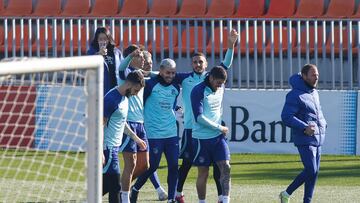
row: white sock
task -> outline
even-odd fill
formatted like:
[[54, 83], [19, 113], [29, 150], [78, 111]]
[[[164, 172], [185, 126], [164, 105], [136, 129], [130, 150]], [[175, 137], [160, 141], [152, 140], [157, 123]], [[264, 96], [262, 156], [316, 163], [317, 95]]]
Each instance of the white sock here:
[[183, 196], [183, 192], [178, 192], [177, 190], [176, 194], [176, 198], [177, 197]]
[[286, 190], [282, 192], [288, 197], [290, 197], [290, 196], [286, 191]]
[[158, 188], [156, 188], [157, 193], [159, 194], [165, 191], [160, 185]]
[[230, 197], [228, 196], [223, 196], [223, 201], [222, 199], [223, 203], [230, 203]]
[[223, 195], [219, 195], [218, 198], [219, 203], [220, 202], [223, 201]]
[[134, 192], [139, 192], [139, 190], [134, 187], [132, 187], [132, 190], [136, 191]]
[[121, 191], [121, 197], [122, 203], [130, 203], [129, 196], [129, 191]]
[[199, 203], [206, 203], [205, 199], [203, 200], [199, 200]]

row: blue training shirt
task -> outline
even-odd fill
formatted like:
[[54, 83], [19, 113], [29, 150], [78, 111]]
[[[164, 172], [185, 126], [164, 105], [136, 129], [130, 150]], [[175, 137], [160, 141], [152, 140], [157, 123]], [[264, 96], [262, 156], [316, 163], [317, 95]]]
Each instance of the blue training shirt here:
[[[194, 87], [201, 82], [203, 82], [207, 74], [207, 72], [203, 72], [201, 75], [194, 72], [189, 72], [191, 73], [177, 73], [176, 76], [175, 81], [182, 85], [182, 101], [184, 112], [184, 128], [187, 129], [192, 129], [193, 125], [193, 113], [191, 103], [191, 92]], [[224, 61], [219, 65], [221, 66], [226, 69], [226, 70], [230, 68], [232, 63], [233, 57], [233, 49], [228, 49], [225, 56]]]
[[194, 87], [191, 93], [191, 101], [194, 119], [192, 133], [193, 138], [202, 139], [208, 139], [216, 137], [223, 133], [219, 129], [210, 127], [199, 122], [198, 121], [199, 116], [204, 116], [209, 120], [221, 126], [222, 114], [222, 103], [224, 91], [224, 85], [215, 92], [211, 89], [207, 80], [205, 80], [199, 84]]
[[104, 126], [104, 146], [113, 147], [121, 146], [124, 129], [128, 112], [128, 100], [126, 96], [121, 95], [117, 88], [113, 88], [105, 95], [104, 100], [104, 117], [107, 118], [107, 122]]
[[177, 136], [177, 131], [176, 118], [174, 109], [176, 104], [176, 101], [180, 91], [180, 86], [174, 83], [167, 85], [159, 75], [154, 77], [147, 81], [144, 89], [144, 117], [145, 121], [144, 124], [148, 139], [160, 139], [173, 137]]

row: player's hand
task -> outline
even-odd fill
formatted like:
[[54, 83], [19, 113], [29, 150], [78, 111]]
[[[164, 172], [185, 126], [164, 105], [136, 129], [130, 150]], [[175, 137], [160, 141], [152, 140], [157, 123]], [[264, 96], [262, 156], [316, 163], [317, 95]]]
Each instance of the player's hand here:
[[103, 41], [99, 41], [99, 53], [98, 51], [99, 54], [104, 56], [107, 55], [107, 50], [106, 45], [107, 47], [107, 42]]
[[234, 47], [237, 40], [239, 36], [239, 35], [235, 29], [232, 29], [230, 33], [229, 32], [228, 41], [228, 48], [232, 48]]
[[139, 146], [141, 150], [145, 150], [147, 147], [146, 142], [140, 139], [139, 138], [136, 142], [138, 146]]
[[140, 55], [141, 51], [140, 49], [137, 49], [131, 53], [130, 54], [130, 55], [132, 58]]
[[315, 125], [314, 124], [310, 124], [309, 127], [308, 125], [304, 131], [305, 134], [309, 136], [313, 136], [315, 132]]
[[107, 49], [105, 48], [106, 49], [102, 48], [104, 49], [100, 49], [98, 53], [101, 55], [106, 56], [107, 54]]
[[151, 75], [151, 71], [146, 71], [142, 69], [140, 69], [140, 70], [145, 77], [149, 77]]
[[227, 134], [229, 130], [228, 127], [224, 126], [221, 126], [221, 131], [225, 136]]

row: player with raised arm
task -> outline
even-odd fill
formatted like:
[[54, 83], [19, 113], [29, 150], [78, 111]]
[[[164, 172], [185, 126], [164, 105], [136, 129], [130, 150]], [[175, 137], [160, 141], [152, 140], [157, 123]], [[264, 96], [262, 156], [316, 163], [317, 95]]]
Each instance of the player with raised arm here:
[[[114, 203], [120, 202], [120, 173], [118, 155], [118, 149], [121, 144], [123, 135], [124, 132], [130, 136], [141, 149], [145, 149], [147, 147], [146, 143], [137, 136], [129, 127], [126, 122], [126, 120], [128, 113], [128, 97], [137, 94], [144, 86], [144, 78], [141, 72], [137, 71], [128, 75], [124, 83], [123, 84], [112, 89], [104, 96], [104, 127], [103, 150], [103, 195], [109, 193], [109, 202]], [[121, 195], [122, 202], [129, 202], [129, 191], [125, 191], [123, 190]]]
[[[176, 79], [182, 87], [182, 100], [184, 115], [184, 129], [182, 138], [181, 142], [181, 146], [180, 157], [183, 159], [181, 167], [179, 169], [179, 179], [177, 189], [176, 200], [180, 203], [184, 203], [185, 201], [183, 192], [183, 186], [189, 171], [192, 165], [194, 154], [192, 147], [192, 138], [193, 114], [191, 104], [191, 99], [190, 95], [192, 90], [195, 86], [201, 82], [203, 82], [207, 74], [206, 69], [208, 64], [205, 55], [202, 53], [195, 53], [192, 57], [192, 65], [193, 71], [189, 73], [177, 73]], [[233, 57], [235, 43], [238, 37], [238, 33], [233, 29], [229, 34], [227, 45], [228, 49], [226, 53], [224, 61], [220, 65], [226, 69], [227, 69], [231, 66]], [[219, 169], [214, 162], [214, 178], [216, 183], [218, 194], [218, 201], [221, 202], [222, 200], [222, 191], [221, 186], [219, 181], [220, 175]]]

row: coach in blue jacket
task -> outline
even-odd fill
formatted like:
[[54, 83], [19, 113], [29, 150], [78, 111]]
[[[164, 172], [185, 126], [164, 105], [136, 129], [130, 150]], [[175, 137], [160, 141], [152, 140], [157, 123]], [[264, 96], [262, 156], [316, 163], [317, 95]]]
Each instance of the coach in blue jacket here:
[[325, 130], [327, 125], [321, 109], [318, 92], [316, 88], [318, 82], [319, 74], [316, 66], [311, 64], [307, 64], [302, 68], [301, 72], [290, 77], [289, 82], [293, 89], [287, 94], [285, 104], [283, 108], [281, 116], [282, 120], [287, 126], [291, 127], [291, 134], [295, 145], [298, 149], [302, 162], [304, 166], [304, 170], [300, 173], [288, 187], [286, 190], [280, 193], [280, 198], [282, 203], [289, 202], [290, 195], [300, 186], [305, 183], [304, 197], [303, 202], [306, 203], [311, 202], [316, 181], [319, 170], [321, 153], [321, 145], [323, 144], [325, 137]]

